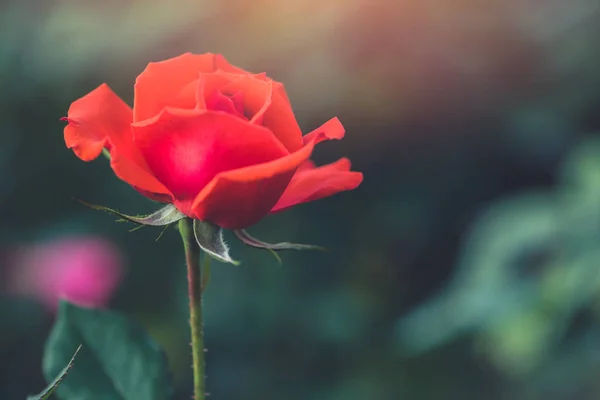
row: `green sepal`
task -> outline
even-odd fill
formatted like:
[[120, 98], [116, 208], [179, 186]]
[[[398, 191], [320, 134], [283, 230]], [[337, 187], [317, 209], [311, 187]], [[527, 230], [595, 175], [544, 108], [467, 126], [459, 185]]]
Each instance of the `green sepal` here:
[[194, 219], [193, 224], [194, 235], [197, 243], [203, 251], [204, 251], [209, 255], [219, 261], [236, 265], [240, 264], [239, 262], [232, 259], [229, 254], [229, 249], [223, 239], [223, 229], [220, 227], [211, 223]]
[[74, 361], [82, 346], [80, 344], [68, 363], [50, 384], [40, 393], [36, 395], [27, 396], [27, 400], [47, 400], [53, 393], [65, 378], [72, 367], [73, 367]]
[[286, 242], [282, 242], [273, 244], [264, 242], [251, 236], [246, 230], [242, 229], [233, 231], [237, 238], [241, 240], [245, 244], [251, 247], [262, 249], [271, 252], [281, 265], [281, 257], [275, 252], [285, 250], [311, 250], [326, 251], [326, 249], [322, 247], [314, 245], [309, 245]]
[[106, 207], [90, 204], [81, 200], [77, 200], [83, 204], [91, 208], [109, 213], [110, 214], [120, 217], [122, 221], [127, 221], [146, 226], [162, 226], [169, 225], [186, 217], [186, 216], [177, 209], [173, 204], [169, 204], [153, 213], [147, 215], [131, 216], [127, 215]]

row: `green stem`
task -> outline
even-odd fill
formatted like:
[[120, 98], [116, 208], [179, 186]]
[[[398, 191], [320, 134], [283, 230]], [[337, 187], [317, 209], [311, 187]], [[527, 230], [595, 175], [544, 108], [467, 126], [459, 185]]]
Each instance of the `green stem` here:
[[204, 288], [202, 282], [202, 269], [200, 263], [200, 248], [196, 242], [193, 231], [192, 220], [185, 218], [179, 221], [179, 230], [183, 241], [185, 252], [188, 277], [188, 288], [190, 311], [190, 320], [193, 366], [194, 390], [194, 400], [205, 400], [205, 391], [204, 354], [204, 336], [202, 316], [202, 292]]

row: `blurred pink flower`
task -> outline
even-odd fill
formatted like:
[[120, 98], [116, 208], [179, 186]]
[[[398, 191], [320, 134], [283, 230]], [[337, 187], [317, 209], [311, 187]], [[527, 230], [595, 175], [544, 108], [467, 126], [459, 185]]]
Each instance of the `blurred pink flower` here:
[[76, 304], [95, 307], [104, 306], [109, 300], [121, 280], [123, 264], [122, 256], [116, 246], [107, 240], [99, 237], [74, 237], [61, 238], [37, 244], [19, 246], [10, 251], [8, 259], [8, 275], [5, 282], [7, 291], [14, 294], [24, 295], [38, 300], [54, 312], [60, 299], [66, 299]]

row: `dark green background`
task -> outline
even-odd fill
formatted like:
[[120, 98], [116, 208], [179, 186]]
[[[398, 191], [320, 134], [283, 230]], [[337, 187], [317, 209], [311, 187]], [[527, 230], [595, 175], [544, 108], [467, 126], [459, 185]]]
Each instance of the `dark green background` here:
[[[346, 155], [366, 178], [360, 188], [268, 218], [250, 231], [265, 241], [295, 241], [326, 246], [330, 253], [283, 253], [283, 268], [268, 254], [242, 247], [231, 235], [227, 237], [239, 267], [216, 263], [205, 300], [208, 388], [214, 399], [291, 399], [362, 400], [437, 399], [596, 399], [600, 390], [600, 150], [597, 139], [600, 123], [600, 4], [593, 0], [530, 2], [515, 0], [490, 0], [485, 8], [476, 0], [429, 2], [304, 1], [305, 6], [282, 6], [270, 1], [192, 2], [170, 3], [154, 0], [145, 2], [5, 1], [0, 4], [0, 278], [13, 248], [66, 235], [98, 234], [112, 240], [125, 255], [128, 270], [109, 306], [141, 322], [165, 348], [175, 377], [178, 399], [189, 399], [191, 382], [184, 259], [179, 236], [171, 229], [156, 243], [160, 230], [147, 228], [131, 233], [110, 216], [81, 206], [73, 197], [132, 213], [148, 212], [156, 207], [114, 176], [103, 158], [86, 165], [64, 147], [61, 118], [71, 102], [105, 81], [131, 105], [133, 82], [146, 63], [188, 52], [221, 52], [233, 63], [284, 82], [304, 132], [337, 115], [348, 129], [344, 141], [320, 145], [314, 157], [319, 165]], [[0, 399], [22, 399], [44, 387], [41, 371], [43, 344], [55, 317], [32, 299], [14, 297], [0, 282]]]

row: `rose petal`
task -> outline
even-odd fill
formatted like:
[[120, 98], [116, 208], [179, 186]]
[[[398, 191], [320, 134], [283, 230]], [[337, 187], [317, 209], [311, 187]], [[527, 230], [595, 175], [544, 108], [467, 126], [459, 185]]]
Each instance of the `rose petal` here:
[[228, 98], [230, 98], [235, 109], [239, 114], [245, 118], [246, 118], [244, 114], [245, 110], [245, 105], [244, 107], [245, 100], [245, 96], [244, 92], [241, 91], [237, 91]]
[[167, 194], [155, 193], [149, 192], [134, 186], [132, 187], [137, 190], [139, 193], [153, 201], [161, 203], [172, 203], [173, 199], [171, 194]]
[[134, 89], [135, 98], [133, 119], [136, 122], [156, 116], [164, 107], [194, 108], [194, 104], [187, 104], [189, 97], [181, 96], [181, 92], [189, 83], [197, 80], [199, 73], [211, 73], [216, 71], [216, 54], [208, 53], [199, 55], [190, 53], [185, 54], [166, 60], [158, 62], [149, 63], [145, 70], [137, 77]]
[[196, 102], [196, 109], [202, 110], [211, 108], [207, 101], [217, 91], [232, 96], [232, 101], [234, 95], [238, 95], [235, 106], [239, 112], [240, 105], [243, 109], [242, 114], [249, 119], [251, 123], [262, 125], [262, 117], [264, 113], [271, 104], [272, 82], [258, 79], [253, 75], [239, 75], [219, 70], [211, 74], [201, 74], [197, 81]]
[[303, 142], [305, 145], [310, 142], [316, 139], [316, 144], [317, 144], [325, 140], [339, 140], [343, 138], [345, 133], [345, 129], [337, 117], [335, 117], [328, 121], [324, 124], [318, 128], [310, 132], [303, 137]]
[[[327, 123], [319, 129], [315, 130], [311, 141], [297, 151], [286, 156], [272, 161], [247, 167], [220, 173], [203, 189], [194, 201], [191, 207], [196, 218], [209, 221], [224, 228], [233, 229], [243, 229], [256, 223], [266, 215], [276, 204], [298, 168], [308, 160], [316, 143], [329, 138], [337, 139], [340, 135], [334, 131], [338, 128], [336, 124]], [[334, 133], [330, 131], [333, 127]]]
[[289, 183], [295, 171], [300, 164], [309, 158], [315, 144], [311, 143], [294, 153], [267, 163], [259, 164], [218, 174], [200, 193], [191, 206], [195, 218], [211, 222], [226, 229], [243, 229], [256, 223], [265, 216], [277, 201]]
[[68, 148], [72, 149], [79, 158], [85, 161], [95, 160], [100, 154], [105, 146], [107, 139], [112, 136], [114, 142], [117, 136], [125, 136], [130, 129], [131, 119], [131, 110], [128, 105], [119, 98], [105, 83], [71, 104], [66, 120], [70, 123], [64, 129], [65, 142]]
[[167, 107], [174, 108], [189, 109], [193, 109], [197, 107], [196, 97], [197, 95], [198, 81], [197, 79], [190, 82], [175, 96], [175, 100]]
[[312, 201], [327, 197], [342, 191], [351, 190], [355, 189], [362, 181], [363, 177], [362, 173], [350, 171], [351, 165], [350, 161], [346, 157], [335, 162], [318, 168], [311, 163], [305, 163], [296, 173], [283, 194], [271, 211], [272, 213], [279, 212], [298, 204]]
[[219, 90], [214, 90], [205, 100], [206, 108], [207, 110], [216, 111], [222, 111], [228, 114], [234, 115], [243, 119], [247, 119], [244, 115], [243, 98], [245, 93], [239, 92], [230, 97], [226, 96]]
[[273, 82], [273, 90], [271, 98], [271, 104], [264, 114], [262, 123], [273, 132], [290, 152], [296, 151], [301, 148], [303, 144], [302, 137], [302, 132], [297, 122], [287, 95], [283, 85], [277, 82]]
[[[273, 133], [290, 152], [298, 150], [303, 144], [302, 133], [293, 113], [288, 97], [282, 84], [274, 81], [262, 74], [249, 74], [242, 70], [247, 75], [240, 75], [230, 72], [220, 70], [213, 73], [201, 74], [197, 82], [196, 108], [200, 110], [207, 109], [206, 98], [216, 90], [231, 94], [241, 91], [244, 95], [245, 115], [249, 117], [252, 123], [262, 125], [270, 129]], [[184, 91], [189, 93], [191, 83]], [[184, 97], [190, 97], [187, 93]]]
[[196, 101], [195, 110], [207, 110], [206, 100], [212, 93], [224, 87], [236, 79], [240, 79], [240, 75], [225, 72], [219, 70], [214, 73], [200, 74], [197, 80], [189, 85], [193, 85], [195, 96], [195, 103]]
[[304, 170], [312, 169], [317, 168], [315, 164], [312, 160], [308, 160], [301, 164], [297, 171], [297, 173]]
[[133, 144], [131, 128], [132, 116], [131, 108], [116, 95], [105, 83], [88, 94], [72, 103], [69, 109], [67, 118], [68, 124], [64, 130], [65, 141], [68, 148], [72, 148], [77, 156], [84, 161], [89, 161], [98, 157], [104, 147], [110, 148], [111, 158], [111, 166], [117, 176], [121, 179], [141, 190], [155, 194], [169, 194], [168, 190], [159, 182], [152, 175], [148, 170], [145, 162]]
[[288, 154], [284, 147], [279, 142], [266, 128], [250, 124], [240, 118], [222, 112], [208, 111], [189, 111], [166, 108], [156, 118], [133, 124], [134, 139], [155, 177], [166, 186], [175, 197], [175, 203], [181, 211], [189, 215], [191, 203], [198, 193], [219, 173], [269, 161], [283, 157]]
[[[245, 115], [249, 117], [251, 123], [259, 125], [263, 125], [264, 116], [272, 103], [272, 98], [273, 82], [258, 79], [253, 75], [246, 75], [238, 77], [222, 87], [221, 91], [232, 93], [239, 92], [244, 93], [244, 103]], [[279, 132], [272, 131], [275, 136], [279, 139]]]
[[231, 92], [241, 91], [245, 94], [245, 107], [249, 114], [252, 115], [251, 122], [262, 125], [270, 129], [286, 148], [291, 152], [295, 151], [301, 148], [303, 144], [302, 139], [302, 133], [294, 115], [289, 100], [282, 84], [269, 79], [265, 79], [263, 75], [242, 75], [222, 88]]

